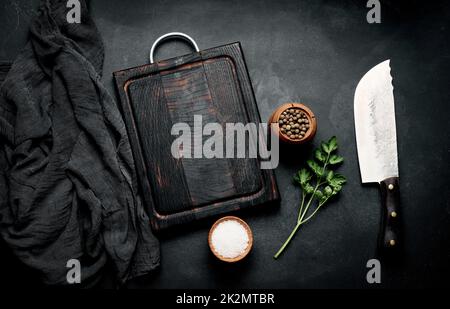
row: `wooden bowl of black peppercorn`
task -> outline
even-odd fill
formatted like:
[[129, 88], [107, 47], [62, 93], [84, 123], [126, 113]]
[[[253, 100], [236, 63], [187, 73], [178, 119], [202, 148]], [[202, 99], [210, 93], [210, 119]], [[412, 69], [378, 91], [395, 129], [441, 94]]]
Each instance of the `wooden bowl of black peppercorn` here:
[[317, 121], [313, 112], [306, 105], [299, 103], [286, 103], [277, 108], [273, 113], [269, 119], [269, 125], [271, 126], [272, 134], [276, 134], [281, 141], [291, 144], [302, 144], [311, 140], [315, 136], [317, 129]]

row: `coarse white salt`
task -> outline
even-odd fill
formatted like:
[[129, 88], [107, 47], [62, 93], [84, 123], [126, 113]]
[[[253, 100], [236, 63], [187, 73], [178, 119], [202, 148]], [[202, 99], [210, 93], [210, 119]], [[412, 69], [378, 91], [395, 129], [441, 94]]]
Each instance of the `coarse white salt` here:
[[249, 245], [249, 236], [245, 227], [239, 222], [235, 220], [225, 220], [217, 225], [214, 229], [211, 236], [211, 241], [214, 248], [216, 252], [220, 255], [225, 258], [235, 258], [243, 254]]

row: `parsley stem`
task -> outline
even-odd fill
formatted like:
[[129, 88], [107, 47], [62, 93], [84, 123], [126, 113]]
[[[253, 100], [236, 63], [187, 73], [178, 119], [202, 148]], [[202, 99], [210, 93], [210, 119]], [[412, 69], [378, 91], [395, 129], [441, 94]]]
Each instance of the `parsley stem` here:
[[301, 225], [302, 223], [298, 222], [295, 227], [291, 233], [288, 238], [282, 246], [274, 256], [274, 259], [277, 259], [285, 249], [290, 242], [291, 240], [294, 236]]
[[316, 192], [318, 188], [318, 183], [315, 187], [313, 192], [303, 212], [299, 220], [297, 221], [300, 222], [301, 222], [303, 218], [306, 214], [310, 206]]
[[317, 208], [313, 211], [313, 213], [304, 220], [303, 220], [299, 223], [303, 224], [310, 220], [317, 212], [321, 207], [322, 206], [328, 201], [329, 197], [324, 200], [324, 201], [319, 204]]
[[297, 222], [301, 221], [300, 220], [301, 214], [302, 216], [302, 211], [304, 206], [305, 198], [306, 194], [302, 192], [302, 200], [300, 208], [298, 215]]

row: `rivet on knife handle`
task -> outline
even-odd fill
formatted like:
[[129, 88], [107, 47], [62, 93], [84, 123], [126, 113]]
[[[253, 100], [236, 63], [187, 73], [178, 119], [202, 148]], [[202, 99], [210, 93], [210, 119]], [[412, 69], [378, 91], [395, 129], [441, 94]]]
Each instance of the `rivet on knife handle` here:
[[382, 225], [380, 231], [380, 246], [386, 249], [390, 249], [398, 247], [400, 242], [399, 235], [399, 184], [398, 177], [391, 177], [380, 182], [380, 186], [382, 199], [383, 215]]

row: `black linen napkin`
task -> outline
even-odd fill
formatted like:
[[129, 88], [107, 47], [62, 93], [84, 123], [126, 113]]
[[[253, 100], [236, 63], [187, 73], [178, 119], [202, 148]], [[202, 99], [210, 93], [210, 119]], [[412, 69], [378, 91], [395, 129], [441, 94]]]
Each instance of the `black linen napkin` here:
[[0, 65], [0, 78], [5, 78], [0, 89], [0, 232], [3, 239], [21, 261], [39, 272], [44, 283], [62, 285], [67, 284], [66, 276], [69, 270], [66, 263], [73, 258], [81, 262], [81, 284], [92, 284], [108, 260], [114, 266], [118, 282], [122, 284], [132, 278], [148, 273], [159, 265], [159, 243], [152, 233], [139, 193], [134, 163], [125, 127], [116, 104], [100, 81], [103, 64], [104, 50], [101, 38], [88, 12], [86, 1], [81, 1], [81, 24], [71, 24], [66, 21], [67, 1], [57, 0], [42, 0], [39, 13], [30, 28], [30, 41], [14, 62], [6, 76], [9, 66]]

